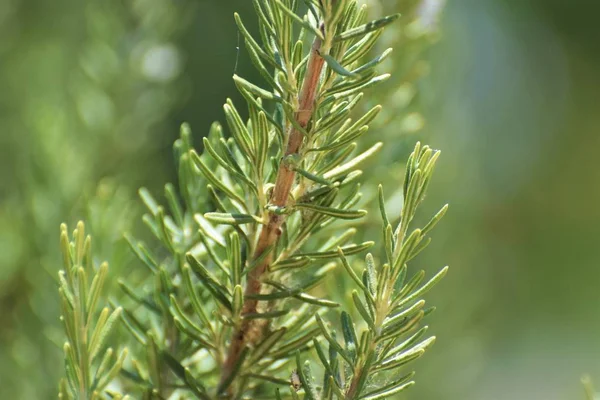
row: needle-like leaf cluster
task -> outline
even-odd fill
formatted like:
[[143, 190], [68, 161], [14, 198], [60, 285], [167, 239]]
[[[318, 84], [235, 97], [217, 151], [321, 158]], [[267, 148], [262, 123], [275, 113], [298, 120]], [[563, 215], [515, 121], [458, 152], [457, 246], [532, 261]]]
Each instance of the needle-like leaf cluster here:
[[120, 308], [101, 307], [100, 301], [108, 271], [108, 263], [102, 263], [98, 268], [94, 265], [91, 250], [91, 238], [85, 235], [84, 224], [80, 221], [73, 233], [73, 238], [70, 242], [66, 225], [61, 226], [60, 240], [64, 263], [64, 269], [59, 272], [61, 311], [61, 317], [68, 340], [64, 345], [66, 377], [60, 382], [59, 399], [103, 399], [105, 390], [115, 399], [129, 399], [108, 389], [108, 385], [120, 372], [127, 353], [127, 348], [117, 354], [113, 349], [107, 345], [107, 341], [122, 311]]
[[[111, 317], [100, 315], [97, 327], [110, 326], [119, 315], [132, 340], [132, 357], [123, 368], [121, 358], [110, 371], [120, 368], [122, 386], [139, 398], [258, 399], [264, 398], [347, 399], [383, 399], [412, 385], [412, 374], [398, 374], [398, 368], [422, 355], [434, 339], [423, 339], [427, 327], [419, 328], [422, 319], [434, 309], [425, 307], [421, 297], [445, 274], [446, 269], [424, 283], [424, 272], [410, 273], [408, 263], [428, 245], [430, 231], [446, 211], [445, 206], [424, 228], [410, 230], [411, 221], [424, 198], [439, 152], [418, 144], [407, 163], [401, 220], [393, 226], [385, 213], [382, 188], [379, 197], [383, 221], [382, 242], [386, 257], [382, 261], [367, 253], [364, 268], [357, 272], [347, 257], [363, 253], [376, 243], [353, 239], [368, 213], [360, 208], [362, 167], [384, 146], [380, 141], [366, 148], [360, 145], [370, 126], [383, 107], [369, 102], [369, 90], [390, 77], [377, 68], [392, 50], [371, 54], [383, 29], [401, 16], [396, 14], [368, 21], [366, 8], [354, 0], [252, 0], [258, 19], [258, 35], [252, 35], [238, 14], [234, 15], [248, 54], [265, 83], [258, 85], [236, 75], [232, 78], [246, 102], [243, 109], [228, 99], [223, 107], [227, 126], [215, 122], [203, 141], [202, 152], [193, 148], [190, 128], [185, 124], [174, 147], [178, 168], [178, 185], [166, 184], [164, 206], [146, 189], [139, 190], [147, 211], [143, 219], [158, 246], [127, 236], [131, 248], [143, 266], [118, 283], [122, 290]], [[82, 370], [85, 359], [92, 364], [99, 350], [96, 338], [81, 357], [77, 352], [67, 364], [67, 381], [76, 389], [82, 385], [88, 390], [104, 389], [89, 382], [89, 372], [72, 375], [74, 366]], [[87, 299], [92, 291], [81, 290], [87, 280], [74, 272], [61, 289], [65, 305], [86, 317], [90, 311], [78, 303], [74, 291]], [[333, 274], [343, 280], [344, 272], [354, 288], [348, 308], [330, 299], [321, 284]], [[73, 348], [84, 343], [76, 334], [80, 316], [65, 326]], [[72, 253], [77, 265], [81, 256], [77, 238]], [[334, 325], [342, 329], [340, 338], [328, 323], [334, 315]], [[315, 380], [311, 368], [323, 372], [323, 380]], [[350, 315], [359, 315], [362, 321], [357, 323]]]

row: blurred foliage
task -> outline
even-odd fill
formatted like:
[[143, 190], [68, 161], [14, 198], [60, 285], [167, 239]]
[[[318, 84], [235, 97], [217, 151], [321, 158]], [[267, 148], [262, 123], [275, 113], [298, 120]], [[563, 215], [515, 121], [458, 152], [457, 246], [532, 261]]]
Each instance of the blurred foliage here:
[[128, 2], [26, 2], [7, 0], [0, 7], [2, 73], [0, 77], [1, 175], [0, 235], [2, 244], [0, 278], [3, 325], [1, 330], [0, 365], [3, 397], [28, 399], [49, 398], [56, 393], [57, 364], [61, 358], [53, 340], [57, 342], [58, 304], [56, 296], [51, 296], [57, 275], [56, 230], [60, 222], [68, 215], [86, 216], [99, 243], [99, 256], [122, 266], [125, 255], [122, 245], [116, 243], [135, 217], [130, 187], [162, 174], [162, 159], [170, 159], [162, 150], [164, 142], [160, 137], [182, 100], [185, 84], [183, 73], [184, 55], [176, 41], [185, 31], [193, 4], [155, 0]]
[[[419, 364], [421, 384], [412, 389], [409, 398], [476, 399], [558, 399], [579, 397], [578, 379], [583, 371], [600, 377], [600, 320], [597, 314], [600, 249], [596, 243], [600, 233], [597, 146], [600, 51], [599, 28], [595, 20], [600, 4], [586, 0], [466, 0], [448, 2], [441, 27], [442, 40], [427, 52], [415, 48], [419, 60], [428, 61], [431, 77], [414, 81], [419, 93], [398, 117], [410, 128], [427, 119], [423, 133], [444, 153], [431, 196], [453, 206], [422, 264], [437, 267], [440, 253], [455, 269], [431, 300], [442, 307], [434, 320], [439, 339], [435, 353]], [[127, 267], [130, 256], [119, 241], [124, 229], [137, 231], [135, 189], [142, 185], [158, 190], [172, 172], [171, 145], [184, 119], [200, 132], [221, 115], [221, 101], [236, 94], [230, 78], [235, 66], [237, 39], [231, 12], [250, 13], [250, 2], [138, 0], [126, 1], [4, 0], [0, 2], [0, 311], [3, 318], [0, 330], [0, 396], [13, 399], [55, 399], [62, 356], [62, 338], [57, 336], [59, 310], [55, 279], [61, 261], [56, 245], [59, 222], [83, 217], [94, 235], [98, 258], [110, 260], [112, 273]], [[401, 160], [417, 139], [410, 129], [396, 129], [396, 123], [381, 126], [389, 132], [404, 130], [404, 136], [391, 136], [398, 146], [384, 160]], [[379, 182], [395, 178], [399, 168], [372, 168]], [[398, 0], [380, 2], [386, 10], [411, 3]], [[250, 71], [248, 58], [241, 51], [237, 68]], [[394, 101], [404, 105], [408, 93], [398, 92]], [[396, 204], [389, 191], [389, 211]], [[406, 50], [395, 45], [394, 57]]]

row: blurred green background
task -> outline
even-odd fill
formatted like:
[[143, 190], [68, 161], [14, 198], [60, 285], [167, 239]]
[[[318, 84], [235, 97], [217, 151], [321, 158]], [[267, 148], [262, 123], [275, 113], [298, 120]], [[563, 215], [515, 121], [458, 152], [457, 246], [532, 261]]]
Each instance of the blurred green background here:
[[[417, 365], [417, 385], [405, 397], [411, 399], [486, 400], [583, 398], [579, 380], [584, 371], [600, 379], [600, 159], [596, 155], [600, 140], [600, 26], [597, 22], [600, 2], [589, 0], [449, 0], [440, 21], [440, 41], [415, 53], [429, 64], [430, 74], [415, 81], [419, 100], [397, 112], [414, 116], [417, 109], [428, 121], [422, 130], [404, 128], [398, 140], [387, 141], [388, 152], [405, 155], [417, 139], [444, 151], [425, 209], [430, 212], [447, 201], [452, 206], [420, 264], [431, 271], [449, 263], [452, 273], [428, 298], [439, 307], [430, 324], [439, 342]], [[58, 248], [58, 224], [84, 219], [93, 233], [98, 258], [110, 260], [114, 277], [132, 261], [121, 239], [123, 231], [142, 232], [135, 189], [145, 185], [157, 194], [174, 175], [171, 147], [181, 122], [190, 121], [198, 142], [213, 120], [222, 119], [221, 106], [227, 97], [239, 98], [230, 79], [236, 65], [239, 74], [254, 77], [244, 50], [237, 55], [238, 40], [232, 16], [234, 9], [253, 21], [250, 1], [178, 0], [0, 0], [0, 399], [56, 399], [56, 383], [62, 371], [62, 344], [55, 276], [61, 266]], [[403, 1], [372, 1], [375, 11], [393, 12]], [[388, 188], [401, 183], [399, 175], [384, 182]], [[386, 103], [387, 112], [394, 114], [395, 101]], [[408, 54], [396, 50], [398, 64]], [[393, 27], [386, 40], [394, 42]]]

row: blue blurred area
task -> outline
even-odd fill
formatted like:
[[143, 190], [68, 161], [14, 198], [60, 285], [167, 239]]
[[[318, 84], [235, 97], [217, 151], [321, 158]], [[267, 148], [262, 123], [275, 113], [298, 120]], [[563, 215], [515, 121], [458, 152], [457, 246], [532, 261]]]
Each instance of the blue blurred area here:
[[[428, 122], [422, 132], [405, 134], [399, 142], [386, 143], [390, 154], [405, 154], [418, 138], [442, 150], [443, 155], [423, 213], [433, 212], [441, 203], [450, 202], [450, 211], [434, 235], [434, 242], [417, 264], [431, 272], [448, 263], [451, 274], [428, 298], [439, 307], [429, 325], [439, 341], [417, 365], [417, 385], [402, 398], [458, 400], [559, 399], [584, 397], [578, 380], [585, 371], [600, 379], [600, 245], [600, 160], [597, 156], [600, 122], [600, 29], [596, 20], [600, 3], [589, 0], [449, 0], [441, 22], [441, 40], [425, 53], [431, 74], [419, 80], [419, 107]], [[1, 0], [0, 5], [0, 315], [0, 399], [54, 399], [62, 364], [62, 345], [55, 277], [61, 265], [58, 248], [58, 224], [84, 218], [94, 236], [98, 259], [109, 259], [115, 280], [120, 268], [127, 268], [131, 258], [121, 239], [123, 231], [142, 232], [135, 190], [142, 185], [159, 194], [165, 181], [174, 180], [171, 147], [181, 121], [190, 121], [198, 142], [213, 120], [222, 118], [221, 106], [227, 97], [239, 99], [231, 79], [234, 69], [250, 79], [256, 79], [245, 51], [237, 52], [238, 40], [232, 15], [235, 9], [252, 22], [252, 7], [249, 1], [226, 2], [181, 0], [83, 1]], [[397, 3], [371, 0], [375, 7], [393, 8]]]

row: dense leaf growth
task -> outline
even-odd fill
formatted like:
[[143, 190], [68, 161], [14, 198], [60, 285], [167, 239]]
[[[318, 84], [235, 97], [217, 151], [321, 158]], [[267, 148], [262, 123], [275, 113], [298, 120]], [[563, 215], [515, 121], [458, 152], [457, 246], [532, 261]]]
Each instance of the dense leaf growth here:
[[[259, 85], [235, 74], [233, 80], [246, 102], [244, 109], [227, 99], [224, 108], [226, 128], [215, 122], [203, 142], [202, 152], [193, 148], [190, 128], [185, 124], [174, 146], [179, 180], [176, 185], [166, 184], [164, 206], [145, 188], [139, 194], [148, 211], [142, 219], [160, 247], [127, 237], [133, 251], [144, 268], [120, 282], [122, 293], [110, 308], [98, 312], [98, 295], [106, 267], [93, 267], [81, 225], [71, 246], [66, 243], [66, 227], [62, 233], [66, 272], [60, 273], [65, 327], [69, 341], [65, 346], [67, 377], [61, 387], [62, 398], [101, 398], [108, 393], [106, 384], [120, 371], [122, 391], [146, 399], [189, 398], [208, 399], [385, 399], [413, 385], [413, 372], [402, 370], [407, 363], [420, 357], [434, 342], [421, 322], [432, 310], [421, 297], [446, 274], [447, 268], [427, 280], [423, 271], [412, 271], [408, 264], [430, 243], [430, 232], [447, 210], [446, 205], [421, 229], [410, 225], [425, 195], [440, 152], [417, 143], [406, 164], [400, 220], [392, 223], [386, 213], [383, 189], [378, 188], [382, 230], [377, 242], [354, 240], [362, 220], [379, 220], [361, 208], [361, 167], [384, 147], [380, 141], [363, 148], [363, 141], [382, 106], [368, 102], [370, 89], [391, 77], [377, 70], [392, 50], [371, 54], [384, 29], [401, 17], [396, 14], [369, 21], [366, 7], [353, 0], [252, 0], [258, 19], [258, 35], [252, 35], [238, 14], [234, 15], [248, 54], [264, 81]], [[118, 316], [132, 339], [129, 347], [132, 357], [124, 362], [125, 352], [115, 360], [104, 341]], [[347, 306], [331, 300], [321, 288], [335, 269], [351, 283]], [[365, 260], [358, 264], [351, 261], [356, 254]]]

